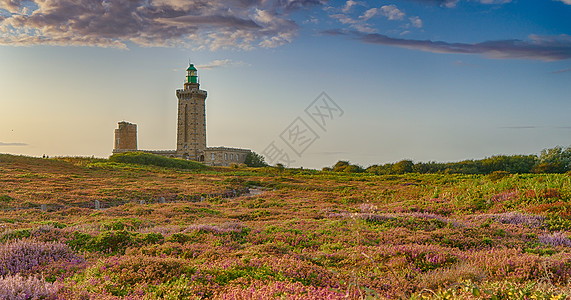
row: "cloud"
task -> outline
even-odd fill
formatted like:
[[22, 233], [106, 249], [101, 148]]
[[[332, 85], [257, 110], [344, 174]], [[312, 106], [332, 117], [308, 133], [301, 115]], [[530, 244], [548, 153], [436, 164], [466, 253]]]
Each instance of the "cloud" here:
[[422, 28], [423, 24], [422, 20], [417, 16], [414, 16], [409, 18], [410, 21], [412, 26], [418, 28]]
[[461, 60], [456, 60], [458, 61], [454, 61], [453, 64], [457, 66], [474, 67], [481, 67], [480, 65], [476, 64], [467, 63]]
[[529, 126], [523, 125], [525, 126], [504, 126], [499, 128], [506, 129], [514, 129], [518, 130], [523, 129], [535, 129], [539, 127], [535, 126]]
[[435, 53], [466, 54], [476, 54], [497, 59], [527, 59], [549, 61], [562, 60], [571, 58], [571, 36], [567, 35], [551, 36], [546, 36], [530, 35], [528, 40], [503, 40], [489, 41], [471, 44], [463, 43], [452, 43], [440, 41], [406, 39], [394, 38], [379, 34], [370, 34], [362, 35], [358, 33], [353, 33], [357, 38], [366, 43], [399, 47]]
[[562, 73], [571, 72], [571, 68], [567, 68], [569, 69], [564, 69], [551, 72], [553, 74], [558, 74]]
[[345, 24], [355, 24], [359, 22], [359, 21], [354, 19], [347, 15], [343, 14], [334, 14], [329, 16], [332, 18], [337, 19], [340, 23]]
[[7, 142], [0, 142], [0, 146], [27, 146], [29, 145], [25, 143], [11, 142], [13, 143]]
[[[419, 2], [431, 5], [437, 5], [442, 7], [453, 8], [456, 6], [459, 1], [460, 0], [416, 0], [414, 1]], [[511, 0], [474, 0], [482, 4], [503, 4], [510, 3], [513, 1]], [[567, 3], [571, 2], [571, 0], [556, 0], [558, 1], [562, 1]]]
[[366, 21], [369, 18], [374, 14], [369, 12], [375, 9], [368, 10], [362, 15], [358, 19], [354, 19], [347, 15], [343, 14], [336, 14], [330, 15], [331, 18], [336, 19], [341, 23], [347, 25], [361, 33], [375, 33], [377, 30], [371, 27]]
[[372, 27], [367, 24], [353, 24], [355, 25], [351, 26], [361, 33], [365, 33], [369, 34], [377, 32], [377, 30], [376, 29]]
[[566, 4], [571, 5], [571, 0], [556, 0], [562, 2]]
[[510, 0], [479, 0], [480, 3], [485, 4], [504, 4], [509, 3], [512, 1]]
[[380, 9], [380, 13], [384, 16], [388, 18], [390, 20], [402, 20], [406, 14], [401, 11], [394, 5], [390, 4], [392, 5], [386, 5], [381, 7]]
[[319, 19], [313, 16], [310, 16], [310, 17], [302, 22], [302, 24], [306, 24], [310, 23], [315, 24], [319, 24]]
[[347, 32], [345, 30], [339, 29], [330, 29], [322, 31], [320, 33], [325, 35], [334, 36], [342, 36], [347, 35]]
[[[339, 13], [339, 9], [335, 9], [336, 13], [329, 15], [329, 17], [335, 19], [341, 23], [347, 25], [351, 28], [361, 33], [366, 33], [368, 34], [377, 32], [377, 29], [373, 28], [371, 24], [366, 22], [378, 15], [384, 16], [390, 20], [403, 20], [406, 15], [405, 13], [398, 9], [397, 5], [386, 5], [379, 8], [370, 8], [357, 17], [353, 17], [348, 14], [349, 9], [356, 4], [360, 4], [360, 2], [348, 1], [346, 5], [340, 11], [344, 13]], [[411, 24], [405, 27], [413, 26], [417, 28], [422, 28], [422, 20], [418, 17], [410, 17]]]
[[235, 62], [229, 59], [224, 59], [220, 60], [215, 60], [209, 63], [195, 66], [199, 69], [210, 69], [228, 66], [239, 65], [244, 65], [244, 62], [240, 61]]
[[415, 0], [416, 2], [420, 2], [426, 4], [433, 5], [437, 5], [442, 7], [446, 7], [450, 8], [455, 7], [459, 0]]
[[359, 16], [359, 20], [360, 19], [365, 21], [368, 20], [373, 17], [379, 13], [379, 9], [375, 8], [371, 8], [366, 11], [365, 12], [363, 15]]
[[177, 46], [206, 47], [213, 49], [232, 47], [247, 49], [254, 47], [274, 47], [290, 42], [297, 36], [298, 26], [289, 16], [292, 11], [325, 4], [329, 0], [197, 0], [193, 1], [167, 0], [35, 0], [28, 1], [15, 0], [2, 0], [0, 4], [0, 44], [17, 45], [34, 45], [39, 44], [92, 46], [126, 48], [129, 42], [143, 46]]
[[357, 3], [357, 2], [352, 0], [348, 0], [345, 5], [342, 9], [342, 12], [346, 13], [350, 11], [354, 5], [355, 6]]

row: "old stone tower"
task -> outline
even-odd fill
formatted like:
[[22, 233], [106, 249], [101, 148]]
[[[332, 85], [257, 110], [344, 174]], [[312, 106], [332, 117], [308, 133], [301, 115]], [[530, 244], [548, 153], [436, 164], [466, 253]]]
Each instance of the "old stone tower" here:
[[199, 161], [212, 166], [228, 166], [232, 164], [240, 164], [245, 162], [247, 156], [251, 151], [247, 149], [224, 147], [225, 146], [213, 147], [207, 147], [206, 140], [206, 115], [205, 102], [207, 95], [206, 91], [200, 90], [197, 70], [193, 64], [190, 64], [186, 71], [187, 73], [183, 89], [176, 90], [176, 95], [178, 99], [177, 140], [176, 150], [141, 150], [137, 148], [137, 125], [123, 121], [118, 123], [118, 129], [115, 129], [115, 146], [112, 153], [118, 153], [131, 152], [135, 151], [155, 154], [168, 157]]
[[205, 102], [207, 95], [207, 91], [201, 90], [198, 81], [197, 70], [192, 63], [187, 69], [186, 80], [184, 84], [184, 89], [180, 89], [176, 91], [178, 102], [177, 144], [176, 153], [178, 157], [204, 162], [206, 145], [206, 125]]
[[118, 123], [118, 129], [115, 129], [115, 145], [114, 149], [119, 150], [120, 152], [137, 150], [137, 125], [123, 121]]

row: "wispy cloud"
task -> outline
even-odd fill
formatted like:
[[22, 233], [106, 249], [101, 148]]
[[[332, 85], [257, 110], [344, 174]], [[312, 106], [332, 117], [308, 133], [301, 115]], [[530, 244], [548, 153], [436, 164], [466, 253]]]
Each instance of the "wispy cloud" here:
[[[342, 24], [347, 26], [361, 33], [375, 33], [379, 31], [367, 21], [369, 21], [376, 16], [382, 16], [392, 21], [400, 21], [404, 20], [406, 16], [405, 12], [401, 11], [397, 6], [393, 4], [370, 8], [359, 14], [354, 13], [352, 14], [348, 11], [359, 2], [347, 1], [346, 5], [340, 9], [331, 8], [328, 10], [334, 12], [328, 16], [336, 20]], [[411, 22], [401, 27], [406, 28], [410, 28], [410, 26], [417, 28], [422, 28], [422, 21], [418, 16], [414, 16], [407, 19]]]
[[512, 0], [479, 0], [477, 1], [483, 4], [504, 4], [512, 2]]
[[380, 9], [375, 8], [371, 8], [366, 11], [365, 12], [363, 15], [359, 16], [359, 19], [366, 21], [378, 14], [379, 10]]
[[461, 60], [458, 60], [452, 63], [457, 66], [470, 67], [475, 67], [473, 68], [482, 67], [479, 65], [475, 64], [467, 63]]
[[126, 48], [127, 42], [145, 46], [173, 46], [177, 45], [192, 46], [197, 45], [214, 49], [233, 47], [248, 49], [254, 47], [275, 47], [292, 41], [297, 35], [298, 26], [290, 17], [290, 12], [303, 8], [322, 5], [329, 0], [220, 0], [198, 1], [162, 0], [103, 1], [99, 0], [40, 0], [18, 1], [0, 1], [0, 11], [4, 12], [0, 18], [0, 44], [19, 45], [47, 44], [52, 45], [77, 45]]
[[523, 129], [523, 130], [528, 129], [550, 128], [563, 129], [571, 129], [571, 126], [537, 126], [529, 125], [525, 125], [523, 126], [509, 126], [499, 127], [502, 129], [514, 129], [518, 130]]
[[471, 44], [465, 43], [453, 43], [441, 41], [421, 40], [395, 38], [380, 34], [364, 34], [357, 32], [347, 32], [340, 30], [333, 31], [324, 31], [321, 33], [332, 35], [349, 35], [363, 42], [373, 44], [399, 47], [428, 52], [439, 53], [462, 54], [472, 54], [483, 55], [490, 58], [499, 59], [526, 59], [548, 61], [562, 60], [571, 58], [571, 35], [546, 36], [530, 35], [528, 40], [503, 40], [489, 41]]
[[539, 127], [536, 126], [504, 126], [499, 128], [506, 129], [518, 129], [516, 130], [525, 129], [535, 129]]
[[29, 145], [25, 143], [13, 142], [0, 142], [0, 146], [27, 146]]
[[553, 74], [558, 74], [562, 73], [571, 72], [571, 68], [566, 69], [560, 70], [559, 70], [551, 72]]
[[559, 1], [569, 5], [571, 5], [571, 0], [557, 0], [555, 1]]
[[450, 8], [455, 7], [459, 0], [416, 0], [414, 1], [430, 5], [437, 5], [442, 7], [446, 7]]
[[[438, 5], [442, 7], [452, 8], [456, 7], [457, 3], [461, 1], [459, 0], [417, 0], [415, 1], [431, 5]], [[474, 0], [482, 4], [503, 4], [510, 3], [513, 1], [511, 0]], [[567, 2], [571, 1], [571, 0], [556, 0], [559, 1]]]
[[319, 32], [324, 35], [335, 36], [342, 36], [347, 35], [347, 32], [345, 30], [341, 29], [330, 29], [326, 30]]
[[211, 69], [216, 68], [229, 66], [244, 65], [245, 63], [241, 61], [233, 61], [229, 59], [222, 59], [220, 60], [215, 60], [211, 62], [205, 64], [197, 65], [198, 70], [199, 69]]

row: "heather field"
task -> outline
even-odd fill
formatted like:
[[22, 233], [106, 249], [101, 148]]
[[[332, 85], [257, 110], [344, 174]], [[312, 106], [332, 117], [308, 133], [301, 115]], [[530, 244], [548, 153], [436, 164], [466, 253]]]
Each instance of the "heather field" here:
[[42, 159], [0, 154], [0, 299], [452, 299], [569, 299], [571, 295], [571, 176], [567, 174], [510, 174], [499, 172], [488, 175], [420, 174], [384, 175], [276, 168], [212, 168], [184, 169], [128, 164], [101, 159], [75, 158]]

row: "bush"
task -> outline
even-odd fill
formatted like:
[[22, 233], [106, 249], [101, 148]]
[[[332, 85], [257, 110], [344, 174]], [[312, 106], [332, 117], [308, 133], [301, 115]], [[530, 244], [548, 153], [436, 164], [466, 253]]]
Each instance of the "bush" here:
[[29, 229], [18, 229], [16, 230], [9, 230], [3, 233], [0, 237], [0, 242], [2, 242], [10, 240], [15, 240], [25, 238], [27, 238], [31, 236], [31, 230]]
[[393, 165], [392, 167], [394, 174], [402, 174], [409, 173], [413, 172], [413, 168], [414, 164], [412, 161], [408, 160], [402, 160]]
[[265, 162], [265, 158], [263, 156], [252, 151], [250, 151], [247, 155], [244, 162], [248, 167], [264, 167], [269, 165]]
[[51, 242], [47, 243], [41, 242], [35, 242], [31, 240], [20, 240], [8, 243], [0, 246], [0, 276], [17, 273], [28, 270], [41, 264], [62, 259], [69, 260], [81, 260], [83, 259], [74, 254], [70, 247], [62, 243], [56, 242]]
[[364, 170], [361, 166], [355, 165], [350, 164], [348, 161], [339, 161], [330, 169], [335, 172], [354, 173], [360, 173], [364, 171]]
[[510, 173], [505, 171], [494, 171], [486, 177], [492, 181], [497, 181], [502, 179], [505, 177], [510, 176]]
[[109, 159], [109, 161], [113, 162], [133, 164], [144, 165], [150, 165], [169, 168], [185, 169], [198, 170], [205, 170], [210, 168], [198, 162], [174, 158], [169, 158], [158, 155], [148, 153], [138, 152], [127, 152], [125, 153], [113, 154]]
[[141, 234], [133, 233], [123, 230], [118, 230], [116, 231], [107, 231], [103, 232], [97, 236], [93, 237], [91, 235], [79, 232], [74, 232], [73, 237], [68, 243], [72, 248], [79, 250], [84, 250], [94, 252], [98, 251], [102, 252], [106, 252], [114, 254], [124, 254], [127, 248], [149, 244], [164, 243], [164, 236], [159, 233], [153, 233]]
[[96, 289], [102, 289], [104, 293], [109, 293], [115, 296], [125, 296], [130, 295], [140, 286], [164, 284], [179, 278], [189, 278], [196, 273], [195, 269], [188, 260], [177, 258], [168, 257], [164, 258], [139, 255], [133, 256], [128, 255], [124, 256], [114, 256], [100, 262], [87, 270], [85, 279], [88, 284], [96, 287]]
[[539, 164], [533, 169], [537, 173], [564, 173], [570, 170], [571, 166], [571, 147], [567, 147], [566, 150], [559, 146], [556, 147], [542, 150], [539, 159]]
[[27, 299], [50, 299], [56, 295], [57, 287], [50, 283], [46, 283], [44, 280], [33, 277], [26, 278], [17, 274], [13, 276], [0, 277], [0, 299], [22, 300]]
[[10, 202], [14, 199], [8, 195], [0, 195], [0, 202]]

